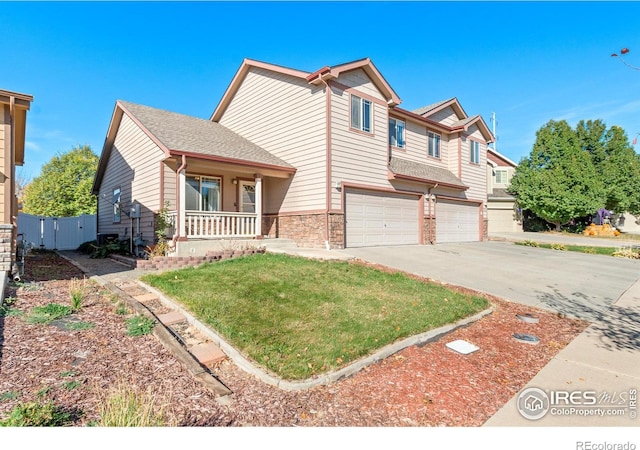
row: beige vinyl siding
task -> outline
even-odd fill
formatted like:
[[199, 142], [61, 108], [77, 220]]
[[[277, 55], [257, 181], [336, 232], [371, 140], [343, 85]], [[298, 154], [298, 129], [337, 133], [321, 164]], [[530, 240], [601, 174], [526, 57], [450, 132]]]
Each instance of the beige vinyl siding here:
[[446, 152], [447, 153], [443, 152], [443, 160], [445, 163], [448, 170], [452, 172], [455, 176], [459, 177], [459, 153], [460, 137], [460, 133], [453, 133], [455, 134], [448, 135], [448, 139]]
[[[100, 188], [99, 197], [99, 208], [98, 229], [101, 234], [117, 233], [121, 238], [128, 237], [132, 227], [131, 220], [122, 212], [120, 223], [113, 223], [113, 207], [111, 202], [114, 188], [121, 187], [121, 207], [123, 211], [131, 207], [133, 201], [141, 205], [140, 231], [144, 240], [150, 243], [154, 238], [154, 215], [160, 208], [160, 167], [159, 162], [165, 158], [163, 151], [125, 114], [122, 118]], [[135, 234], [135, 222], [132, 229]]]
[[[349, 93], [334, 88], [332, 98], [332, 178], [331, 183], [349, 182], [374, 187], [391, 188], [387, 173], [389, 151], [388, 140], [388, 116], [386, 104], [373, 103], [373, 133], [369, 134], [351, 130], [349, 121], [350, 101]], [[341, 193], [332, 188], [332, 208], [338, 210], [341, 206]], [[341, 77], [338, 81], [342, 82]]]
[[[442, 133], [427, 129], [426, 127], [412, 122], [405, 122], [406, 127], [405, 130], [406, 145], [404, 151], [396, 149], [394, 149], [394, 154], [402, 158], [423, 164], [427, 164], [442, 168], [447, 169], [448, 148], [447, 135]], [[428, 141], [427, 137], [429, 131], [439, 134], [441, 138], [440, 147], [440, 158], [428, 157]]]
[[436, 113], [426, 116], [426, 117], [430, 119], [438, 122], [445, 125], [450, 126], [456, 122], [460, 119], [455, 112], [452, 107], [447, 107], [442, 110], [436, 112]]
[[171, 160], [162, 163], [162, 167], [164, 184], [164, 203], [169, 202], [169, 210], [175, 210], [177, 202], [176, 201], [176, 181], [176, 171], [177, 169], [175, 160]]
[[[220, 123], [292, 165], [297, 169], [288, 189], [287, 194], [279, 208], [280, 212], [324, 209], [326, 205], [326, 133], [325, 96], [323, 87], [309, 85], [306, 80], [254, 67], [250, 69], [221, 119]], [[271, 211], [277, 205], [267, 204]]]
[[338, 80], [342, 84], [355, 89], [374, 98], [384, 101], [386, 101], [384, 97], [376, 87], [374, 84], [362, 69], [357, 69], [341, 75]]
[[[486, 145], [481, 133], [475, 125], [470, 128], [468, 137], [463, 141], [462, 150], [462, 180], [469, 188], [466, 192], [466, 197], [470, 199], [486, 200], [487, 190], [486, 167], [487, 163], [486, 154]], [[479, 153], [480, 159], [478, 164], [470, 163], [470, 140], [473, 139], [479, 142]]]

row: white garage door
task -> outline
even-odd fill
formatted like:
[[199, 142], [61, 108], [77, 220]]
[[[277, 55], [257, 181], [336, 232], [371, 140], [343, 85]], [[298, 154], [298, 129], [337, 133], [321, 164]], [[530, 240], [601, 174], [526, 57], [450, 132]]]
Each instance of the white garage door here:
[[477, 204], [472, 204], [438, 199], [436, 205], [436, 243], [480, 241], [479, 215], [479, 208]]
[[388, 245], [419, 244], [419, 204], [417, 196], [358, 190], [347, 190], [345, 200], [346, 236], [346, 247], [358, 247]]
[[487, 211], [488, 215], [488, 220], [489, 232], [513, 232], [518, 231], [518, 225], [514, 218], [514, 212], [513, 208], [507, 209], [494, 209], [489, 207]]

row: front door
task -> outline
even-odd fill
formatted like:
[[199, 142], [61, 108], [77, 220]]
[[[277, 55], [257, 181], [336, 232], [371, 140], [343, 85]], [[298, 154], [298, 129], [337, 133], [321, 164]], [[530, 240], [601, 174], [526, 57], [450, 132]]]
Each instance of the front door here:
[[255, 181], [247, 181], [239, 180], [239, 211], [249, 213], [255, 213]]

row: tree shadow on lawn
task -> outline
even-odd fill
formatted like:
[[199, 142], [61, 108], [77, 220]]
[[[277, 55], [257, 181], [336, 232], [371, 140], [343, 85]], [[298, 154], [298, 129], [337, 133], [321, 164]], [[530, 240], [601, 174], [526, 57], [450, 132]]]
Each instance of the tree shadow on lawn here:
[[554, 288], [554, 293], [538, 292], [538, 298], [549, 308], [561, 314], [586, 320], [593, 323], [589, 331], [599, 335], [600, 347], [611, 350], [625, 350], [632, 351], [640, 349], [640, 312], [630, 307], [623, 307], [612, 304], [614, 300], [608, 299], [604, 302], [601, 298], [597, 303], [593, 298], [579, 292], [572, 293], [572, 297], [568, 297]]

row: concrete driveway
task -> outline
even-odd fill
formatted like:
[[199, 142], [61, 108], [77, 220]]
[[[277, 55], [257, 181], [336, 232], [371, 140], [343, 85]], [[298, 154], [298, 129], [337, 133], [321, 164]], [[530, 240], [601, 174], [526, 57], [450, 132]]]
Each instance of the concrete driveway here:
[[509, 242], [489, 241], [469, 243], [441, 244], [433, 246], [399, 246], [351, 248], [340, 251], [358, 258], [440, 281], [473, 289], [498, 296], [516, 302], [549, 310], [564, 313], [568, 316], [594, 321], [601, 321], [613, 303], [640, 278], [640, 261], [614, 257], [520, 246]]

